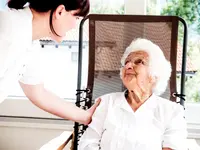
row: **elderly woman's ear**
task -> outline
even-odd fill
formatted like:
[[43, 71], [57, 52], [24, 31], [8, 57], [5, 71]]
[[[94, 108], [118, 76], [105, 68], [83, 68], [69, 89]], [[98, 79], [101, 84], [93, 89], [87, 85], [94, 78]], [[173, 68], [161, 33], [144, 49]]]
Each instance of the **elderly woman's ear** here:
[[149, 80], [149, 82], [153, 84], [154, 85], [155, 85], [158, 79], [159, 78], [155, 76], [151, 76]]
[[154, 92], [154, 89], [157, 83], [158, 79], [159, 78], [155, 76], [151, 76], [149, 82], [151, 86], [150, 88], [152, 93]]

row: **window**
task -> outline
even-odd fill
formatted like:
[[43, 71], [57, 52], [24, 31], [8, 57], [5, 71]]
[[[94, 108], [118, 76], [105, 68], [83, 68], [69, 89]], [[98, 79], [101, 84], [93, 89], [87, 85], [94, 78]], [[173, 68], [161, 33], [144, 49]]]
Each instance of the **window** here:
[[0, 9], [4, 9], [6, 6], [7, 0], [1, 0], [0, 5]]
[[92, 1], [91, 2], [91, 9], [90, 13], [97, 14], [124, 14], [125, 12], [125, 7], [124, 2], [125, 4], [124, 0], [94, 0]]
[[[200, 24], [199, 19], [200, 19], [200, 15], [198, 11], [200, 4], [197, 0], [193, 2], [189, 1], [183, 1], [179, 0], [175, 1], [169, 0], [167, 2], [161, 10], [161, 14], [168, 15], [175, 15], [183, 17], [186, 21], [188, 25], [188, 41], [187, 52], [186, 71], [185, 92], [186, 96], [185, 109], [185, 117], [188, 124], [188, 138], [195, 139], [198, 144], [200, 144], [200, 121], [198, 115], [200, 112], [200, 60], [199, 62], [200, 53], [199, 48], [200, 50], [200, 43], [199, 45], [200, 37], [199, 35], [200, 31], [200, 27], [199, 29]], [[180, 72], [177, 72], [177, 75], [178, 87], [180, 87]], [[181, 39], [183, 35], [179, 30], [179, 39]], [[188, 13], [186, 10], [187, 7], [187, 10], [193, 10]], [[182, 64], [176, 64], [178, 65], [176, 66], [180, 65]]]
[[168, 0], [147, 0], [147, 10], [146, 10], [148, 15], [159, 15], [161, 12], [164, 6], [166, 5], [167, 1]]
[[78, 61], [78, 52], [71, 52], [71, 61], [77, 63]]
[[[200, 50], [199, 52], [200, 45], [199, 43], [200, 39], [199, 35], [200, 31], [199, 27], [200, 25], [199, 18], [200, 20], [200, 14], [198, 11], [200, 5], [197, 0], [195, 4], [193, 2], [187, 1], [182, 2], [180, 1], [174, 1], [170, 0], [165, 6], [162, 10], [162, 14], [167, 15], [175, 15], [183, 17], [187, 23], [188, 25], [188, 42], [187, 53], [186, 74], [186, 80], [185, 85], [186, 85], [185, 89], [186, 95], [186, 103], [196, 103], [200, 102], [200, 93], [199, 95], [200, 89], [200, 72], [199, 74], [200, 67], [200, 63], [199, 59], [200, 55]], [[182, 36], [182, 31], [179, 31], [179, 39], [182, 39], [183, 35]], [[190, 9], [195, 11], [188, 13], [185, 8]], [[178, 49], [182, 49], [181, 45], [183, 44], [181, 43], [177, 44], [179, 45]], [[180, 28], [182, 28], [181, 25]], [[179, 75], [179, 74], [180, 73], [176, 74]]]

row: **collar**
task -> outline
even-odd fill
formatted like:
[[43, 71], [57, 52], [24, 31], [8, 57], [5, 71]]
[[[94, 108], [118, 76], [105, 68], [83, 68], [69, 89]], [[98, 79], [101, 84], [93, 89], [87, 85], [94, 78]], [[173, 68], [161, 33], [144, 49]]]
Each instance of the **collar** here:
[[[136, 112], [139, 110], [145, 108], [143, 109], [147, 109], [149, 110], [154, 109], [157, 105], [156, 101], [157, 97], [155, 94], [152, 94], [139, 108]], [[130, 106], [127, 101], [125, 96], [127, 92], [128, 91], [124, 91], [121, 95], [120, 97], [120, 101], [121, 101], [119, 104], [119, 108], [123, 109], [129, 112], [133, 112], [132, 108]]]

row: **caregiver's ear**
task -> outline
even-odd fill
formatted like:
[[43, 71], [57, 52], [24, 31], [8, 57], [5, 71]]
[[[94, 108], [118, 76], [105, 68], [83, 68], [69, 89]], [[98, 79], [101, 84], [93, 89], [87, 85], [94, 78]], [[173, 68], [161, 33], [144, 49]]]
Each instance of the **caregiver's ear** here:
[[60, 5], [56, 8], [55, 13], [56, 19], [57, 19], [61, 16], [65, 14], [63, 13], [67, 13], [65, 9], [65, 6], [64, 5]]

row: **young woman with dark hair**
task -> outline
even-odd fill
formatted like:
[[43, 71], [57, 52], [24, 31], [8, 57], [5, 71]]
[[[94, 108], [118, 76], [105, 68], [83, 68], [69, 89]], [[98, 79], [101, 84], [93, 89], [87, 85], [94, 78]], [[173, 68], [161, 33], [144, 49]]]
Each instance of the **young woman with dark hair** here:
[[91, 121], [91, 117], [93, 114], [100, 101], [95, 104], [87, 111], [81, 109], [70, 103], [63, 100], [51, 92], [44, 88], [40, 72], [36, 70], [40, 65], [36, 65], [37, 59], [31, 56], [33, 60], [32, 65], [29, 65], [30, 60], [28, 54], [30, 55], [30, 51], [34, 53], [34, 49], [30, 50], [32, 46], [32, 41], [46, 37], [50, 37], [57, 42], [61, 42], [68, 31], [75, 27], [77, 19], [85, 16], [88, 14], [90, 5], [88, 0], [10, 0], [7, 2], [9, 9], [0, 12], [0, 82], [0, 102], [6, 98], [11, 88], [14, 81], [18, 80], [26, 96], [38, 107], [48, 112], [63, 118], [82, 123], [87, 124]]

